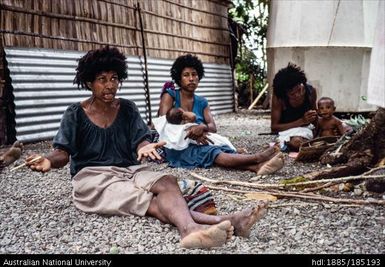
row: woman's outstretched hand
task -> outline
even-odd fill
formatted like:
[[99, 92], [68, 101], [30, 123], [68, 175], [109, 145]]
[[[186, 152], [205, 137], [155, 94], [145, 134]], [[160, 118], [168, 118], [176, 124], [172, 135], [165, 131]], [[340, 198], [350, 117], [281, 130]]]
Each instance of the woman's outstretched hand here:
[[48, 172], [51, 168], [51, 161], [43, 156], [42, 155], [38, 155], [34, 154], [36, 155], [31, 155], [28, 157], [27, 158], [25, 164], [32, 170], [40, 172]]
[[140, 161], [141, 161], [142, 158], [146, 158], [149, 157], [153, 160], [157, 160], [156, 159], [160, 160], [162, 159], [160, 155], [157, 153], [156, 149], [164, 146], [166, 143], [165, 141], [161, 141], [157, 143], [151, 143], [144, 146], [139, 149], [137, 153], [138, 155], [137, 160]]

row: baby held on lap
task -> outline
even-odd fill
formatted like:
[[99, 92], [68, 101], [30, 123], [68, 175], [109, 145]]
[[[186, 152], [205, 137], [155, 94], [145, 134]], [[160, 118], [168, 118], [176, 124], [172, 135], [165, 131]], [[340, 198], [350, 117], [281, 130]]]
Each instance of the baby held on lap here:
[[[159, 134], [159, 139], [167, 142], [168, 143], [164, 146], [170, 149], [181, 150], [187, 148], [189, 144], [197, 144], [196, 141], [186, 137], [187, 131], [191, 126], [198, 125], [195, 122], [196, 117], [194, 113], [185, 111], [180, 108], [171, 108], [164, 117], [162, 116], [153, 120], [155, 127]], [[209, 145], [222, 146], [226, 145], [235, 151], [238, 151], [227, 138], [215, 133], [208, 133], [207, 136], [210, 141]]]

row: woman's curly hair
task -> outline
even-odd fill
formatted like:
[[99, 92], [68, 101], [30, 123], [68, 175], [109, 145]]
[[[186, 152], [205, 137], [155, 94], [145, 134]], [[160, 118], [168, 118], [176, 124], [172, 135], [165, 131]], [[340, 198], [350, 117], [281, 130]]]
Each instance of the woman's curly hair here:
[[176, 59], [172, 66], [170, 71], [171, 75], [171, 78], [175, 81], [176, 85], [177, 83], [180, 87], [181, 75], [184, 68], [189, 67], [193, 68], [197, 71], [199, 79], [200, 81], [204, 76], [204, 68], [202, 63], [200, 59], [197, 57], [190, 54], [185, 54], [187, 55], [180, 56]]
[[275, 76], [273, 80], [273, 89], [274, 93], [278, 98], [282, 99], [286, 98], [286, 94], [294, 87], [299, 84], [303, 83], [305, 85], [307, 81], [306, 75], [305, 75], [304, 71], [302, 71], [300, 67], [294, 64], [289, 62], [287, 67], [280, 69]]
[[92, 89], [88, 87], [87, 82], [93, 82], [95, 79], [97, 74], [102, 72], [109, 71], [115, 71], [117, 74], [120, 82], [121, 82], [128, 77], [127, 68], [126, 57], [118, 49], [114, 47], [109, 47], [108, 45], [102, 48], [94, 50], [91, 50], [85, 55], [78, 60], [78, 65], [76, 69], [76, 74], [73, 83], [78, 85], [78, 88], [85, 88], [90, 91]]

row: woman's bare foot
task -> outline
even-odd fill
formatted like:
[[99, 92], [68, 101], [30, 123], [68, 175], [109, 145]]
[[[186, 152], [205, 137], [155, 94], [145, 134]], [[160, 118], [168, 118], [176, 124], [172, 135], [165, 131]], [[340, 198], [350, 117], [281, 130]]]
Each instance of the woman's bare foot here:
[[266, 149], [263, 152], [257, 153], [256, 154], [258, 158], [258, 162], [264, 162], [271, 159], [277, 152], [275, 148], [274, 147], [270, 147]]
[[4, 166], [8, 166], [9, 165], [15, 161], [20, 158], [22, 151], [23, 145], [21, 142], [17, 141], [16, 141], [4, 154], [0, 156], [0, 165]]
[[226, 240], [225, 244], [226, 243], [229, 241], [230, 241], [234, 234], [234, 227], [232, 224], [231, 227], [226, 231], [227, 237], [226, 236]]
[[181, 242], [181, 246], [185, 248], [204, 248], [219, 247], [225, 244], [227, 240], [231, 239], [232, 233], [234, 228], [229, 220], [227, 220], [217, 224], [212, 225], [207, 228], [198, 230], [193, 232], [182, 238]]
[[284, 165], [284, 157], [283, 153], [280, 152], [276, 154], [276, 155], [266, 162], [262, 164], [257, 172], [257, 175], [262, 175], [271, 174], [277, 171], [283, 167]]
[[255, 223], [265, 215], [267, 211], [267, 202], [261, 201], [257, 206], [252, 209], [249, 208], [234, 214], [230, 220], [232, 224], [234, 227], [234, 235], [248, 238], [250, 236], [251, 230], [251, 229]]

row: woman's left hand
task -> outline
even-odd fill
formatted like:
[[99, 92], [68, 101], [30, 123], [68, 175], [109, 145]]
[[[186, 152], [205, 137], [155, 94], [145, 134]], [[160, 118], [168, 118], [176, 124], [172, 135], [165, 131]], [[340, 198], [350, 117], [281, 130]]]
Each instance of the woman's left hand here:
[[206, 128], [208, 127], [203, 124], [199, 125], [193, 126], [187, 129], [187, 134], [185, 138], [185, 139], [189, 138], [194, 140], [200, 145], [207, 145], [210, 143], [214, 144], [213, 143], [213, 141], [207, 136], [208, 132], [207, 133]]
[[214, 143], [207, 135], [207, 133], [204, 133], [202, 136], [197, 139], [196, 140], [196, 141], [198, 145], [208, 145], [209, 143], [214, 144]]
[[200, 125], [191, 126], [191, 127], [187, 129], [187, 133], [186, 138], [191, 138], [189, 139], [197, 140], [203, 136], [207, 127], [204, 125], [200, 124]]
[[160, 155], [157, 153], [156, 149], [161, 147], [165, 145], [166, 143], [165, 141], [161, 141], [157, 143], [151, 143], [144, 146], [139, 149], [137, 153], [138, 155], [137, 159], [139, 162], [142, 158], [146, 158], [149, 157], [153, 160], [157, 160], [156, 159], [160, 160], [162, 159]]

